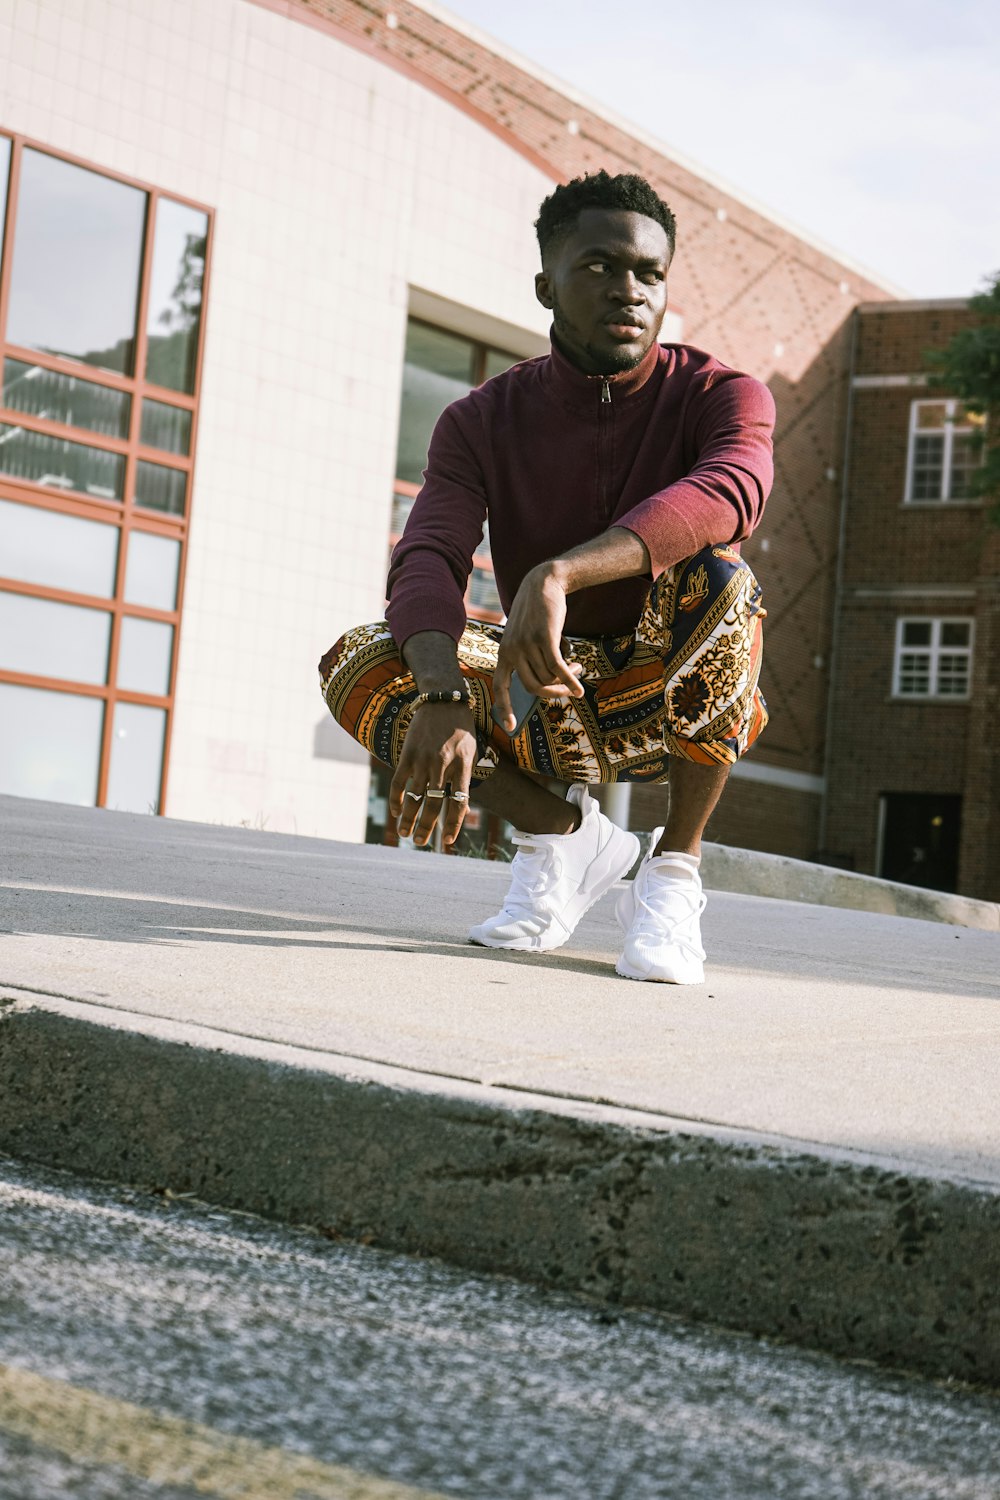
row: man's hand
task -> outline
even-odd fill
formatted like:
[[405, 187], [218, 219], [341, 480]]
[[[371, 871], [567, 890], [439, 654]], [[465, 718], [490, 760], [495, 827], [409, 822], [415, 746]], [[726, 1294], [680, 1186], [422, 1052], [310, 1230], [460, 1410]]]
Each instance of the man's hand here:
[[526, 689], [544, 699], [582, 698], [584, 689], [578, 679], [583, 668], [567, 663], [562, 653], [562, 631], [566, 616], [566, 596], [581, 589], [649, 573], [650, 557], [644, 541], [626, 528], [612, 527], [601, 535], [531, 570], [524, 578], [513, 601], [498, 655], [498, 665], [494, 677], [494, 701], [503, 726], [511, 734], [517, 722], [509, 698], [510, 676], [515, 670]]
[[[470, 781], [477, 754], [477, 744], [472, 713], [460, 704], [423, 704], [414, 712], [390, 787], [389, 806], [401, 837], [412, 836], [417, 845], [426, 846], [441, 816], [444, 843], [449, 846], [457, 839], [467, 810]], [[427, 797], [426, 790], [450, 789], [452, 796], [443, 798]], [[454, 793], [466, 794], [455, 800]]]
[[584, 693], [578, 678], [582, 668], [567, 663], [562, 654], [562, 629], [566, 615], [566, 592], [558, 563], [548, 563], [535, 568], [525, 576], [516, 594], [503, 634], [493, 681], [494, 702], [502, 725], [510, 734], [517, 723], [509, 695], [511, 674], [516, 671], [520, 680], [529, 691], [544, 699], [579, 697]]

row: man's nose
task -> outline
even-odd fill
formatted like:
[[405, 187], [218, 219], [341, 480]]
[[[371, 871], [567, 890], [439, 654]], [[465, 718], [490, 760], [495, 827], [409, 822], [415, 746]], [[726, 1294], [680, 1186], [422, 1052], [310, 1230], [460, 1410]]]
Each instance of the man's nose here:
[[609, 290], [609, 295], [612, 299], [621, 304], [637, 304], [645, 301], [645, 291], [643, 285], [631, 271], [625, 271], [614, 278]]

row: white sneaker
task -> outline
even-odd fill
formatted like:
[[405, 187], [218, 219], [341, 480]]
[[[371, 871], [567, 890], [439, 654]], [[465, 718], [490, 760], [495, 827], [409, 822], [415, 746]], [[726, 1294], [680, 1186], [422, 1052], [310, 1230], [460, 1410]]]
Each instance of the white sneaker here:
[[641, 851], [639, 838], [619, 828], [606, 817], [581, 783], [570, 788], [566, 800], [581, 808], [582, 820], [578, 829], [566, 835], [538, 835], [515, 833], [513, 842], [520, 847], [511, 865], [512, 881], [501, 912], [470, 930], [469, 939], [478, 945], [522, 951], [547, 951], [560, 947], [567, 941], [584, 915], [635, 862]]
[[662, 828], [653, 831], [649, 850], [630, 886], [620, 896], [615, 913], [626, 934], [623, 952], [616, 965], [617, 974], [631, 979], [683, 984], [703, 983], [705, 952], [701, 944], [700, 917], [706, 904], [696, 858], [682, 853], [653, 854], [663, 832]]

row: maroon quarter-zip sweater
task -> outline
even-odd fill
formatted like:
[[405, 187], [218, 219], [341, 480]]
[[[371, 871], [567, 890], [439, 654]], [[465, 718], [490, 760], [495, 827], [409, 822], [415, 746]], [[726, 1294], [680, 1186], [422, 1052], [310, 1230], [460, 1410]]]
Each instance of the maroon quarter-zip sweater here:
[[[553, 345], [551, 354], [514, 366], [448, 407], [435, 426], [422, 488], [390, 564], [387, 615], [394, 639], [401, 647], [414, 632], [439, 631], [459, 639], [467, 620], [463, 598], [475, 551], [487, 520], [498, 591], [506, 612], [529, 569], [615, 526], [631, 530], [647, 544], [653, 576], [711, 544], [739, 542], [755, 529], [771, 484], [774, 403], [766, 386], [688, 345], [654, 345], [637, 368], [608, 378], [585, 376]], [[629, 633], [636, 627], [650, 578], [633, 577], [570, 594], [565, 633], [580, 636]]]

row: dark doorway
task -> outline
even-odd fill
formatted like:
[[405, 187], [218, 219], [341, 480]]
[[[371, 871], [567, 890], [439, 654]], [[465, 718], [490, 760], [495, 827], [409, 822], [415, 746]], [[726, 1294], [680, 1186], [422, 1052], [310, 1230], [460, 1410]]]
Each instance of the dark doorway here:
[[953, 893], [957, 885], [962, 800], [960, 796], [948, 795], [887, 793], [882, 796], [882, 833], [879, 875], [890, 880]]

